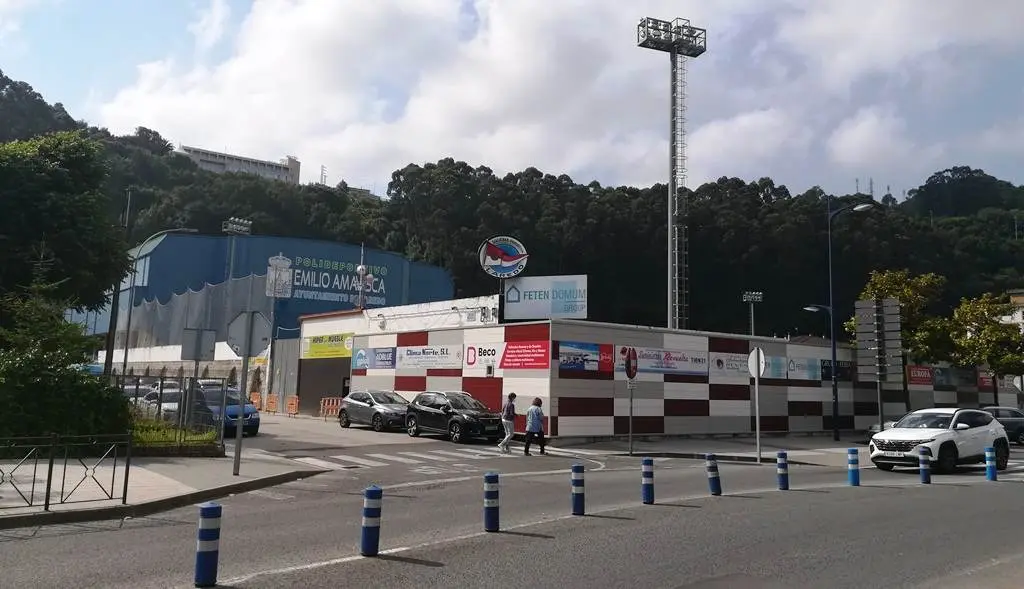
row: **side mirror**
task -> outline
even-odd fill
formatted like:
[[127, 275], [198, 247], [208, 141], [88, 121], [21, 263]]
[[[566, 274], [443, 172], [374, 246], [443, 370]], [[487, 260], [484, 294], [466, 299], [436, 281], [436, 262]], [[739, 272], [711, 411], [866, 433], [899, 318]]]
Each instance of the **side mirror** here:
[[966, 430], [970, 428], [970, 425], [966, 423], [961, 422], [956, 424], [955, 429], [956, 430]]

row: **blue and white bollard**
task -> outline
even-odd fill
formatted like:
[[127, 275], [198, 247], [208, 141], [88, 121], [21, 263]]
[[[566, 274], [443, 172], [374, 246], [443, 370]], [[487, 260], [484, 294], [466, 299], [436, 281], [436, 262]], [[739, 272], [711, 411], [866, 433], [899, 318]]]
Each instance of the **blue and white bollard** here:
[[712, 496], [720, 496], [722, 493], [722, 489], [719, 471], [715, 454], [706, 454], [705, 457], [706, 471], [708, 479], [710, 492]]
[[643, 504], [648, 505], [654, 504], [655, 500], [654, 489], [654, 462], [653, 458], [642, 458], [641, 492]]
[[383, 492], [381, 488], [375, 485], [371, 485], [365, 489], [364, 494], [360, 552], [362, 556], [369, 557], [377, 556], [379, 552], [381, 517], [382, 509], [382, 498]]
[[848, 448], [848, 482], [850, 486], [860, 486], [859, 456], [859, 452], [857, 448]]
[[985, 447], [986, 480], [991, 481], [997, 481], [997, 467], [995, 449], [994, 447]]
[[199, 519], [196, 552], [195, 575], [195, 587], [213, 587], [217, 586], [220, 535], [222, 506], [212, 501], [199, 506]]
[[585, 498], [584, 475], [584, 465], [580, 464], [573, 464], [571, 468], [571, 487], [572, 499], [571, 504], [573, 516], [581, 516], [585, 515]]
[[498, 532], [500, 528], [499, 507], [499, 474], [496, 472], [489, 472], [484, 475], [484, 530], [487, 532]]
[[919, 466], [920, 482], [923, 484], [931, 484], [930, 467], [930, 456], [928, 453], [927, 449], [922, 447], [919, 451]]
[[788, 456], [787, 451], [777, 451], [777, 468], [778, 490], [789, 490]]

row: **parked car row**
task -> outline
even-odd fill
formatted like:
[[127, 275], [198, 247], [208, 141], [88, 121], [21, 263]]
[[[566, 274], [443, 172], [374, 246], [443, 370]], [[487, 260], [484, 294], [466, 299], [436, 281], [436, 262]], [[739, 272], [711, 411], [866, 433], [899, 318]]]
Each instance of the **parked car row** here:
[[[139, 387], [137, 394], [134, 389], [125, 391], [125, 395], [139, 414], [195, 427], [223, 427], [228, 437], [234, 435], [239, 414], [240, 394], [238, 389], [233, 387], [224, 387], [223, 381], [212, 379], [196, 381], [196, 386], [187, 394], [178, 387], [165, 384], [161, 388], [158, 383], [150, 387]], [[258, 435], [261, 416], [253, 404], [246, 400], [242, 411], [243, 429], [244, 435]], [[188, 410], [182, 419], [181, 406], [183, 398], [189, 401]], [[225, 420], [220, 417], [222, 403], [225, 408]]]
[[409, 436], [416, 437], [423, 433], [446, 435], [452, 442], [461, 443], [478, 437], [496, 443], [503, 434], [500, 415], [465, 391], [426, 391], [420, 393], [410, 402], [394, 391], [370, 390], [353, 392], [343, 399], [337, 418], [341, 427], [346, 428], [354, 424], [371, 426], [377, 432], [392, 429], [404, 429]]

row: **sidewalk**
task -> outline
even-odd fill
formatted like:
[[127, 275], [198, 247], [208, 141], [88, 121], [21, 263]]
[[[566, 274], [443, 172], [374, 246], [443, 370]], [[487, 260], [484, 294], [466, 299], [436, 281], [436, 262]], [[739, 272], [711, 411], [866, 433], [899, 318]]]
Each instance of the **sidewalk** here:
[[[845, 466], [847, 462], [847, 452], [849, 448], [859, 448], [864, 461], [866, 435], [847, 434], [838, 443], [829, 436], [781, 436], [761, 437], [762, 462], [775, 462], [777, 450], [785, 450], [788, 454], [788, 461], [793, 464], [803, 464], [825, 466]], [[654, 457], [662, 457], [704, 459], [706, 454], [713, 453], [719, 461], [757, 462], [756, 441], [753, 437], [736, 438], [691, 438], [665, 439], [658, 441], [634, 441], [633, 454]], [[625, 438], [600, 442], [573, 444], [557, 444], [560, 450], [568, 452], [578, 451], [591, 454], [602, 453], [606, 455], [628, 455], [628, 442]]]
[[319, 474], [323, 470], [304, 467], [297, 463], [256, 452], [243, 452], [239, 476], [233, 476], [233, 455], [220, 458], [138, 458], [132, 460], [128, 478], [127, 502], [121, 501], [124, 490], [124, 463], [119, 461], [115, 469], [109, 460], [94, 466], [94, 460], [68, 461], [66, 472], [62, 462], [54, 467], [49, 510], [44, 510], [47, 479], [46, 462], [40, 463], [36, 469], [32, 463], [0, 462], [0, 529], [136, 517], [203, 502], [237, 493], [241, 493]]

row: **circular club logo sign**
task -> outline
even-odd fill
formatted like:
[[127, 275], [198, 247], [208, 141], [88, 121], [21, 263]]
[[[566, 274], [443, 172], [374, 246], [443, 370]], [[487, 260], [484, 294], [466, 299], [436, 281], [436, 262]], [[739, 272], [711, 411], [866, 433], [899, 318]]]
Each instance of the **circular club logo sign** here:
[[528, 256], [525, 246], [518, 240], [509, 236], [497, 236], [484, 241], [479, 250], [479, 259], [482, 269], [491, 276], [502, 279], [512, 278], [520, 274], [525, 268]]

